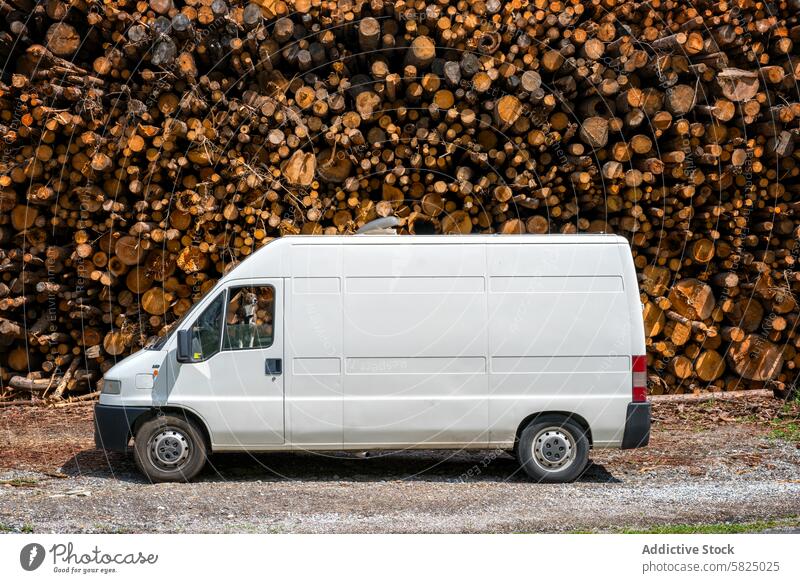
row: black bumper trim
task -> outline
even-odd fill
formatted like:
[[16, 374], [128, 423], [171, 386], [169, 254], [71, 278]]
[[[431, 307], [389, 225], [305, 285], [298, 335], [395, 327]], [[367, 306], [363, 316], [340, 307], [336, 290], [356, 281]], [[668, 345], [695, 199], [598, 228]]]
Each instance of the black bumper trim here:
[[651, 406], [650, 402], [636, 403], [631, 402], [627, 407], [626, 422], [622, 442], [621, 449], [631, 449], [645, 446], [649, 443], [651, 420]]
[[110, 451], [126, 451], [131, 435], [133, 425], [137, 418], [152, 410], [148, 407], [114, 406], [98, 404], [95, 407], [95, 444], [97, 448]]

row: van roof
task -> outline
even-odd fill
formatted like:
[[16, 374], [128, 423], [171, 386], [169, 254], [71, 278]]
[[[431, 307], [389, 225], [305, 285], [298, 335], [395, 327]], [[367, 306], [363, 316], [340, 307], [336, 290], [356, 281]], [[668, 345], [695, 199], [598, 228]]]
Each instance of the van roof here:
[[[317, 235], [293, 235], [276, 238], [253, 252], [239, 262], [233, 270], [227, 272], [220, 281], [242, 278], [248, 269], [251, 275], [269, 271], [276, 276], [290, 272], [288, 250], [296, 246], [318, 245], [322, 246], [351, 245], [435, 245], [524, 244], [578, 245], [582, 244], [623, 245], [628, 246], [628, 240], [615, 234], [550, 234], [536, 235], [532, 234], [514, 235], [484, 234], [456, 235], [418, 235], [410, 236], [386, 234], [365, 234], [327, 236]], [[269, 261], [271, 265], [267, 267], [265, 261]]]
[[627, 238], [614, 234], [531, 234], [511, 235], [489, 234], [445, 235], [419, 235], [365, 234], [356, 235], [335, 235], [331, 236], [313, 235], [288, 235], [270, 242], [270, 244], [280, 242], [287, 244], [297, 243], [308, 244], [367, 244], [371, 243], [394, 244], [499, 244], [519, 243], [532, 244], [627, 244]]

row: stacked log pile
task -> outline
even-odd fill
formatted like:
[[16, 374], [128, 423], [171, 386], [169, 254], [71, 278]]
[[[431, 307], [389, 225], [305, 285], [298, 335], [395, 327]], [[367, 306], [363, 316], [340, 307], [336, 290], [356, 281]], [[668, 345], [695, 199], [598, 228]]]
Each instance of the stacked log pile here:
[[800, 364], [798, 321], [800, 202], [798, 139], [800, 114], [799, 0], [642, 1], [600, 0], [256, 0], [2, 0], [0, 103], [0, 398], [62, 398], [92, 391], [109, 365], [167, 329], [221, 274], [274, 237], [296, 234], [350, 234], [370, 219], [392, 215], [402, 219], [402, 233], [618, 233], [630, 239], [639, 273], [648, 342], [651, 389], [654, 393], [792, 387]]

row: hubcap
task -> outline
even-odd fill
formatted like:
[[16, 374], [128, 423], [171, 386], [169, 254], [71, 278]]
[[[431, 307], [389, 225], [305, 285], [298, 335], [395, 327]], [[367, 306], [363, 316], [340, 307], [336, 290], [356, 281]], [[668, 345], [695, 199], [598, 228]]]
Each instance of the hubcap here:
[[550, 427], [540, 431], [533, 440], [533, 458], [539, 467], [547, 471], [559, 471], [569, 466], [575, 460], [575, 441], [571, 434], [560, 427]]
[[176, 469], [183, 465], [189, 457], [190, 449], [190, 443], [187, 437], [180, 431], [173, 428], [166, 428], [150, 439], [149, 450], [151, 461], [156, 465], [166, 469]]

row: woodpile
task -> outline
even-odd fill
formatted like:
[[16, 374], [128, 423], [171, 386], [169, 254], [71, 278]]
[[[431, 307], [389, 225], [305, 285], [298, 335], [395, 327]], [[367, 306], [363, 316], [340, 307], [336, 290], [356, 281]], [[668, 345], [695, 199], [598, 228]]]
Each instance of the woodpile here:
[[642, 1], [600, 0], [256, 0], [2, 0], [0, 38], [0, 327], [0, 399], [63, 398], [94, 391], [107, 367], [165, 330], [228, 269], [274, 237], [295, 234], [348, 234], [377, 216], [398, 216], [404, 233], [619, 233], [631, 240], [640, 277], [653, 393], [793, 387], [800, 364], [798, 321], [800, 202], [798, 139], [800, 114], [799, 0]]

